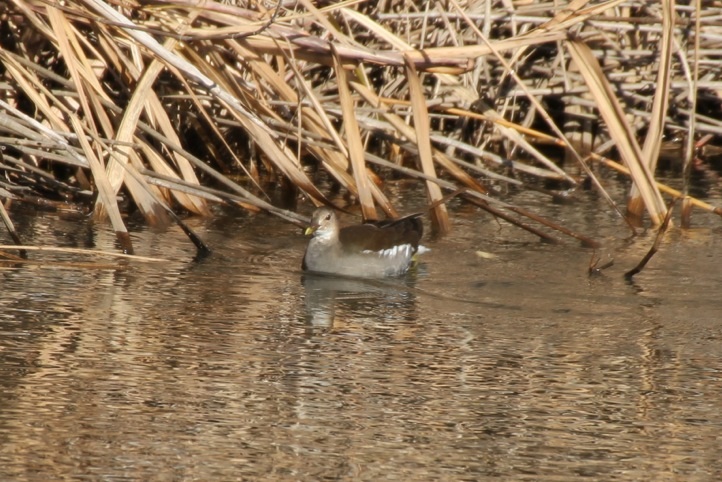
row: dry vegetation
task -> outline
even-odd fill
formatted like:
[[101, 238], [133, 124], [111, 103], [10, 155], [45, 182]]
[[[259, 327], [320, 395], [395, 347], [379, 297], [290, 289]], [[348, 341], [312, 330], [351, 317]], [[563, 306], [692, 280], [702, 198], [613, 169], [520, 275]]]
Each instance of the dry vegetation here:
[[[94, 212], [95, 220], [109, 219], [127, 251], [132, 251], [121, 212], [136, 208], [150, 224], [179, 221], [178, 214], [208, 215], [210, 203], [230, 203], [248, 210], [266, 210], [296, 223], [303, 220], [286, 201], [302, 197], [316, 204], [329, 203], [329, 184], [360, 205], [365, 218], [398, 215], [385, 187], [391, 179], [408, 178], [427, 193], [434, 229], [445, 233], [449, 225], [444, 201], [451, 193], [546, 237], [550, 236], [525, 224], [525, 218], [594, 243], [519, 206], [510, 205], [498, 194], [509, 187], [568, 197], [583, 184], [594, 185], [616, 209], [662, 224], [671, 197], [719, 214], [719, 210], [655, 182], [655, 167], [665, 138], [681, 138], [678, 151], [686, 173], [703, 145], [712, 146], [720, 133], [722, 4], [676, 5], [672, 2], [592, 1], [551, 2], [511, 1], [358, 1], [314, 2], [303, 0], [217, 2], [109, 0], [9, 0], [0, 4], [0, 142], [2, 146], [0, 198]], [[599, 163], [629, 173], [634, 182], [626, 206], [620, 210], [594, 174]]]

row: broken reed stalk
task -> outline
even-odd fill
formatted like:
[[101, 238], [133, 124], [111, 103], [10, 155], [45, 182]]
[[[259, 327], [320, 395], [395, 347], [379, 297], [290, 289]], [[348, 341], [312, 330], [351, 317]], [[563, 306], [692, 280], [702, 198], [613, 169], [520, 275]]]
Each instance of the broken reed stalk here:
[[367, 174], [364, 156], [364, 150], [358, 123], [356, 119], [355, 109], [347, 79], [347, 75], [335, 46], [332, 51], [340, 103], [344, 117], [344, 130], [346, 134], [346, 140], [348, 147], [348, 155], [356, 186], [364, 220], [377, 220], [377, 217], [370, 188], [370, 181]]
[[[416, 141], [419, 157], [420, 170], [432, 179], [436, 177], [430, 140], [429, 123], [428, 113], [420, 78], [411, 59], [407, 57], [405, 71], [409, 89], [409, 93], [413, 116]], [[432, 230], [439, 235], [447, 234], [450, 230], [448, 214], [445, 204], [438, 204], [431, 212]], [[439, 186], [428, 180], [425, 187], [430, 204], [438, 201], [443, 197]]]
[[600, 275], [602, 271], [611, 267], [614, 265], [614, 261], [611, 257], [607, 261], [600, 265], [601, 257], [597, 255], [596, 251], [594, 251], [591, 256], [588, 268], [588, 276]]
[[664, 235], [669, 226], [673, 207], [676, 201], [674, 199], [668, 206], [664, 221], [658, 229], [652, 247], [634, 268], [626, 272], [624, 276], [627, 280], [631, 280], [633, 276], [641, 272], [650, 260], [658, 250]]
[[[656, 81], [656, 92], [652, 105], [651, 118], [642, 149], [640, 162], [644, 164], [652, 176], [656, 169], [658, 159], [664, 134], [664, 129], [670, 92], [669, 85], [671, 74], [672, 43], [673, 35], [674, 0], [662, 0], [662, 36], [660, 40], [659, 64]], [[627, 213], [637, 219], [641, 219], [644, 211], [643, 199], [656, 198], [657, 202], [661, 201], [661, 195], [649, 196], [643, 196], [641, 191], [651, 187], [644, 183], [637, 177], [633, 177], [634, 183], [631, 190], [627, 204]], [[658, 223], [659, 219], [652, 215], [653, 222]], [[659, 207], [657, 203], [655, 209]]]
[[656, 224], [661, 224], [665, 211], [664, 203], [654, 181], [654, 177], [648, 164], [644, 162], [642, 152], [636, 137], [627, 119], [622, 106], [602, 70], [598, 60], [594, 57], [586, 44], [577, 40], [567, 41], [568, 50], [577, 67], [582, 74], [589, 87], [591, 95], [595, 98], [597, 105], [612, 138], [615, 142], [616, 146], [630, 171], [631, 176], [640, 193], [652, 221]]
[[[3, 222], [11, 237], [17, 246], [22, 244], [22, 243], [20, 238], [5, 208], [4, 204], [0, 201], [0, 217], [2, 217]], [[19, 256], [23, 259], [27, 259], [27, 250], [23, 248], [18, 248]]]
[[[697, 153], [695, 147], [696, 115], [689, 116], [686, 147], [684, 159], [683, 172], [683, 187], [682, 192], [684, 196], [681, 212], [681, 227], [688, 228], [691, 224], [691, 205], [687, 197], [689, 190], [691, 167]], [[701, 26], [700, 15], [695, 15], [695, 40], [693, 45], [694, 51], [692, 62], [693, 68], [693, 73], [692, 82], [689, 91], [690, 112], [697, 112], [697, 105], [700, 68], [699, 64], [700, 56], [700, 28]], [[701, 0], [695, 0], [696, 12], [701, 12]]]

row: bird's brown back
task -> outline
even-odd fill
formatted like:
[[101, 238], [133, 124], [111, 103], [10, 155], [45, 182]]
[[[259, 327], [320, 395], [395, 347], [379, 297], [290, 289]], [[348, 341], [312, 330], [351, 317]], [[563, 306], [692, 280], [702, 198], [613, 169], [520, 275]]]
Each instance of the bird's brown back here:
[[418, 214], [394, 220], [374, 221], [359, 225], [355, 225], [342, 228], [339, 234], [340, 240], [345, 250], [361, 252], [366, 250], [375, 251], [380, 251], [407, 244], [412, 246], [414, 250], [418, 249], [419, 242], [423, 234], [423, 224]]

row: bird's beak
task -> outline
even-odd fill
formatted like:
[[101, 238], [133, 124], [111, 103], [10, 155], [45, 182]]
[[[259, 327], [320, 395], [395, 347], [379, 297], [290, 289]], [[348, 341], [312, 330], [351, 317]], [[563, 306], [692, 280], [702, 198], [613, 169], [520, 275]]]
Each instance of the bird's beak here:
[[308, 236], [314, 234], [318, 228], [317, 226], [309, 226], [304, 232], [305, 235]]

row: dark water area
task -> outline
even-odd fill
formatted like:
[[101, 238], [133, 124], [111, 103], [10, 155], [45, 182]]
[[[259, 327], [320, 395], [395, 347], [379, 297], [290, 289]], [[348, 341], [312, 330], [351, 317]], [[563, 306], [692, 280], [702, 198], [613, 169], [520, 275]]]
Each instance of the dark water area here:
[[[722, 220], [696, 211], [693, 230], [672, 229], [645, 270], [628, 283], [622, 275], [642, 258], [655, 239], [652, 231], [631, 239], [625, 225], [591, 195], [581, 205], [538, 205], [534, 209], [604, 243], [598, 254], [615, 265], [593, 278], [586, 274], [593, 252], [568, 238], [553, 246], [465, 205], [452, 205], [454, 232], [445, 238], [424, 240], [429, 249], [417, 270], [401, 280], [363, 281], [303, 275], [299, 267], [306, 241], [299, 229], [271, 216], [224, 213], [213, 219], [190, 219], [189, 223], [215, 251], [211, 257], [195, 263], [193, 247], [175, 226], [161, 233], [137, 226], [131, 235], [137, 254], [166, 260], [152, 263], [86, 257], [70, 253], [29, 253], [39, 264], [0, 264], [0, 480], [557, 480], [719, 480], [722, 476], [722, 271], [720, 267]], [[112, 229], [47, 214], [11, 213], [24, 239], [39, 245], [115, 250]], [[712, 191], [711, 203], [722, 206], [722, 197]], [[61, 263], [104, 263], [96, 268]]]

